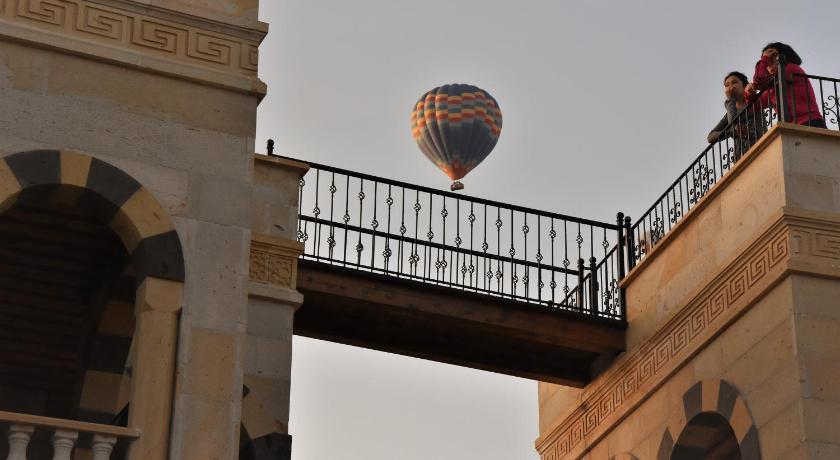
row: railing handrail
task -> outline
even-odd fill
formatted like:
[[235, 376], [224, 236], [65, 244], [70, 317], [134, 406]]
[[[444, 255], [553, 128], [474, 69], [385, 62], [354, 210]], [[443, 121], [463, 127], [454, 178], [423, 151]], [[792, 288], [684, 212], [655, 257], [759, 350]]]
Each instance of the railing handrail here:
[[386, 178], [364, 173], [289, 157], [271, 154], [271, 156], [308, 164], [311, 168], [350, 176], [394, 186], [459, 200], [469, 202], [496, 207], [507, 210], [511, 210], [540, 216], [608, 229], [617, 231], [619, 227], [615, 224], [551, 212], [472, 196], [460, 194]]
[[805, 73], [793, 73], [790, 75], [801, 77], [811, 78], [815, 79], [824, 80], [836, 83], [840, 83], [840, 79], [835, 78], [816, 75], [809, 74]]
[[[673, 188], [679, 185], [683, 178], [685, 176], [694, 169], [694, 167], [708, 152], [714, 148], [718, 141], [708, 142], [708, 144], [693, 160], [688, 167], [679, 174], [677, 179], [673, 181], [659, 197], [654, 200], [654, 204], [649, 208], [640, 214], [640, 216], [646, 216], [656, 209], [660, 202], [665, 199]], [[756, 97], [741, 109], [737, 113], [729, 123], [721, 130], [725, 132], [731, 128], [740, 123], [740, 117], [744, 114], [756, 104], [760, 103], [760, 98], [767, 89], [757, 93]], [[637, 228], [643, 222], [643, 218], [639, 218], [632, 228]]]
[[5, 423], [62, 429], [72, 431], [113, 436], [120, 438], [136, 439], [140, 437], [140, 430], [133, 428], [99, 424], [87, 422], [13, 412], [4, 411], [0, 411], [0, 423]]

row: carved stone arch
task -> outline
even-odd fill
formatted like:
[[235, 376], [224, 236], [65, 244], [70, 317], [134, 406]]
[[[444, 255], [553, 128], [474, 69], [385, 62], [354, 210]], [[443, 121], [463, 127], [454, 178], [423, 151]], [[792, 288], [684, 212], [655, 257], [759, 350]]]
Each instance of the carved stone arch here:
[[173, 399], [178, 320], [183, 300], [185, 269], [181, 242], [168, 214], [153, 195], [136, 180], [115, 166], [86, 154], [70, 150], [33, 150], [0, 157], [0, 214], [16, 205], [33, 203], [83, 210], [85, 216], [108, 226], [120, 240], [130, 258], [135, 288], [134, 302], [133, 367], [130, 380], [126, 380], [129, 406], [127, 425], [140, 431], [141, 436], [130, 445], [128, 459], [163, 460], [168, 457], [170, 425]]
[[686, 429], [697, 424], [723, 423], [727, 425], [726, 429], [730, 429], [738, 448], [741, 460], [760, 460], [761, 456], [757, 429], [744, 399], [735, 387], [723, 380], [705, 380], [695, 384], [684, 393], [682, 413], [678, 423], [669, 425], [663, 434], [657, 456], [658, 460], [671, 460], [676, 451], [685, 451], [693, 449], [695, 445], [684, 445]]

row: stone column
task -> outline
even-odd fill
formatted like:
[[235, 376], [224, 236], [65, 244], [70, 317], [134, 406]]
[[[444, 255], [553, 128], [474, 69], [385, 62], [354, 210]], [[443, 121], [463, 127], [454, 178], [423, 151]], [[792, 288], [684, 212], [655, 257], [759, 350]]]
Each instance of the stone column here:
[[289, 459], [291, 455], [291, 437], [288, 432], [290, 381], [294, 314], [304, 298], [296, 289], [297, 259], [303, 250], [303, 245], [294, 240], [297, 221], [298, 183], [308, 168], [305, 164], [277, 158], [257, 156], [255, 160], [255, 174], [252, 204], [252, 235], [250, 255], [250, 276], [245, 348], [242, 424], [248, 439], [242, 439], [243, 449], [250, 451], [255, 459]]
[[172, 408], [178, 323], [183, 297], [183, 282], [147, 277], [137, 290], [136, 303], [136, 330], [133, 347], [134, 359], [130, 392], [129, 426], [141, 430], [142, 436], [130, 446], [129, 460], [163, 460], [168, 458], [170, 423]]

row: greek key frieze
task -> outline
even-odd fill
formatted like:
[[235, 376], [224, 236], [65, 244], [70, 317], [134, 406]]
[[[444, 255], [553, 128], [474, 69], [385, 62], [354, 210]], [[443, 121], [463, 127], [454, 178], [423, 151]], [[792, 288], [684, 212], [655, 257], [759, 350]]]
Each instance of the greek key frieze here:
[[236, 73], [251, 77], [256, 77], [259, 43], [253, 40], [177, 22], [83, 0], [0, 0], [0, 20], [20, 23], [76, 38], [96, 41], [126, 48], [139, 53], [145, 53], [182, 61], [223, 71]]

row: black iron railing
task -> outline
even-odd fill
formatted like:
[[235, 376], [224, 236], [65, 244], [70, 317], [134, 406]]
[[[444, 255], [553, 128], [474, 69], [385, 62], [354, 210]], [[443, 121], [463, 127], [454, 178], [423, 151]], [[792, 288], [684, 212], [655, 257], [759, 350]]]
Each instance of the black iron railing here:
[[[820, 115], [826, 128], [840, 130], [840, 80], [804, 74], [792, 74], [774, 80], [734, 115], [715, 142], [710, 143], [636, 222], [618, 212], [616, 225], [447, 192], [309, 162], [310, 170], [299, 184], [298, 240], [305, 245], [304, 259], [474, 292], [504, 297], [554, 310], [623, 321], [626, 317], [625, 295], [618, 283], [714, 186], [780, 118], [788, 122], [817, 125]], [[802, 110], [802, 101], [792, 95], [797, 79], [808, 79], [814, 91], [817, 108], [807, 98], [807, 111]], [[781, 57], [777, 75], [784, 75], [784, 61]], [[269, 140], [268, 151], [271, 156], [274, 142]]]
[[[783, 79], [776, 78], [745, 107], [741, 109], [725, 128], [718, 140], [709, 144], [641, 217], [626, 233], [629, 252], [627, 257], [631, 268], [649, 253], [654, 246], [679, 222], [740, 159], [767, 130], [779, 121], [779, 113], [784, 113], [784, 121], [791, 123], [819, 125], [820, 115], [827, 129], [840, 130], [840, 103], [838, 99], [840, 80], [836, 79], [804, 74], [792, 74]], [[794, 96], [794, 84], [801, 83], [801, 79], [807, 79], [814, 91], [817, 108], [812, 106], [810, 97], [805, 102], [807, 110], [803, 110], [803, 100]], [[783, 75], [784, 61], [782, 56], [777, 75]]]
[[304, 259], [469, 291], [503, 297], [558, 311], [574, 312], [593, 317], [624, 320], [623, 296], [618, 284], [625, 272], [623, 215], [613, 224], [584, 219], [442, 191], [324, 165], [308, 163], [311, 169], [299, 183], [299, 215], [298, 240], [304, 243]]

